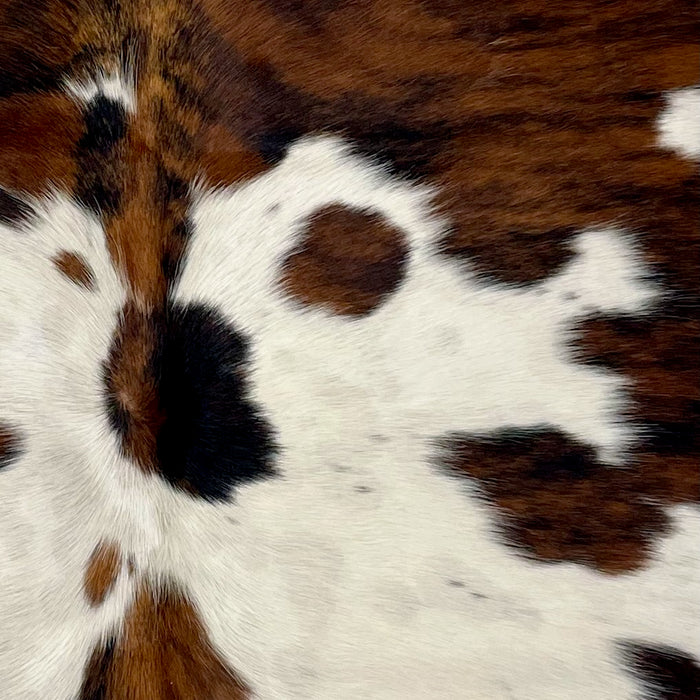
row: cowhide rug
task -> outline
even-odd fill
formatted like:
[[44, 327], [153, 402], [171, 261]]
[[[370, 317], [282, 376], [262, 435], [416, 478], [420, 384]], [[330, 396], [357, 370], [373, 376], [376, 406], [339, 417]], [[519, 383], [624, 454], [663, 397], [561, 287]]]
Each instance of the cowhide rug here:
[[0, 0], [0, 700], [687, 700], [700, 698], [700, 474], [698, 424], [700, 381], [700, 218], [698, 192], [700, 133], [700, 6], [693, 0]]

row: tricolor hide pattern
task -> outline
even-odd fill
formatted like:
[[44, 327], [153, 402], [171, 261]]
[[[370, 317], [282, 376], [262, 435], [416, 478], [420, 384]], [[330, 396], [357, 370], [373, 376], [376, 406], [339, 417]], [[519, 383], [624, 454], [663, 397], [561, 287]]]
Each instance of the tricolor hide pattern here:
[[0, 700], [456, 700], [696, 700], [700, 698], [700, 176], [700, 6], [684, 0], [504, 0], [148, 0], [0, 0]]

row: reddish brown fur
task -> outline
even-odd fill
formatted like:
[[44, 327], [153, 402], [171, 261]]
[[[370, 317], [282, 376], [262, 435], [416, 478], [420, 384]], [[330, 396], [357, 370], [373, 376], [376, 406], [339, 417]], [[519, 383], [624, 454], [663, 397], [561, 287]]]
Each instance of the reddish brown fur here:
[[247, 686], [235, 672], [229, 668], [211, 643], [192, 603], [178, 590], [161, 591], [143, 582], [124, 622], [123, 631], [115, 642], [95, 649], [85, 671], [79, 700], [194, 700], [245, 700], [250, 696]]
[[122, 556], [120, 548], [116, 543], [103, 540], [97, 545], [88, 562], [84, 577], [84, 592], [91, 606], [97, 606], [103, 603], [115, 584], [122, 566]]
[[303, 303], [323, 305], [339, 314], [362, 315], [370, 312], [395, 290], [403, 277], [407, 249], [402, 233], [378, 214], [336, 206], [330, 206], [314, 213], [309, 219], [303, 240], [298, 249], [292, 252], [285, 265], [283, 284], [290, 293]]
[[76, 284], [90, 290], [94, 288], [95, 281], [93, 272], [83, 257], [76, 253], [66, 251], [62, 251], [53, 258], [53, 262], [56, 267], [63, 275]]

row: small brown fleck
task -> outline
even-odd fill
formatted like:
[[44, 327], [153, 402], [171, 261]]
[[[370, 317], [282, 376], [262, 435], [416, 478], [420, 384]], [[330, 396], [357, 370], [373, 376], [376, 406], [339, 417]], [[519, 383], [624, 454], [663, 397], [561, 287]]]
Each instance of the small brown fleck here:
[[94, 275], [91, 269], [82, 256], [76, 253], [66, 251], [62, 251], [53, 258], [53, 263], [62, 274], [70, 280], [78, 285], [90, 290], [94, 289]]
[[119, 574], [122, 558], [119, 546], [115, 543], [102, 540], [97, 546], [90, 557], [84, 578], [84, 588], [86, 596], [91, 606], [97, 606], [102, 604], [113, 587]]
[[377, 213], [335, 205], [327, 207], [314, 213], [309, 219], [303, 242], [286, 261], [283, 283], [288, 292], [304, 303], [323, 306], [343, 315], [363, 315], [371, 312], [398, 287], [405, 273], [407, 250], [403, 234]]

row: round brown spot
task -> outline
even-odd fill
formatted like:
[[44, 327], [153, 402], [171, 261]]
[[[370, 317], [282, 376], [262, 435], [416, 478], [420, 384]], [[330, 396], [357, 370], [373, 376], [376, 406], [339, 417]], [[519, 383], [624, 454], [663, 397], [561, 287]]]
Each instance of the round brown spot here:
[[317, 211], [309, 218], [301, 245], [289, 256], [284, 267], [283, 284], [286, 290], [302, 303], [323, 306], [339, 314], [360, 316], [371, 312], [398, 287], [405, 273], [408, 250], [401, 232], [377, 213], [334, 205]]
[[84, 590], [89, 603], [93, 606], [97, 606], [103, 603], [116, 581], [121, 567], [122, 560], [120, 548], [115, 542], [101, 541], [97, 546], [90, 557], [84, 578]]

